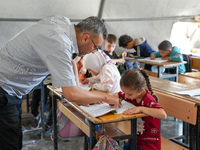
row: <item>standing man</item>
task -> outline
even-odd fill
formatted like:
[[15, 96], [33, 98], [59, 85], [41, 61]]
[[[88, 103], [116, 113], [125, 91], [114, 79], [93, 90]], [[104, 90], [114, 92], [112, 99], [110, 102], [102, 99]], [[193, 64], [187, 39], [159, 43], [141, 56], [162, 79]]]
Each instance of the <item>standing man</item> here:
[[76, 25], [72, 25], [68, 18], [61, 16], [52, 16], [42, 20], [21, 32], [9, 41], [5, 46], [0, 49], [0, 124], [0, 147], [4, 150], [20, 150], [22, 147], [21, 114], [21, 108], [22, 96], [28, 94], [33, 88], [39, 84], [51, 73], [53, 87], [61, 87], [65, 98], [72, 102], [75, 102], [83, 104], [93, 103], [101, 101], [108, 103], [113, 107], [117, 107], [118, 103], [118, 99], [110, 95], [94, 93], [83, 90], [76, 85], [73, 69], [71, 62], [73, 53], [76, 53], [80, 56], [98, 50], [97, 47], [101, 45], [103, 41], [107, 36], [107, 31], [105, 26], [99, 18], [95, 17], [88, 17]]

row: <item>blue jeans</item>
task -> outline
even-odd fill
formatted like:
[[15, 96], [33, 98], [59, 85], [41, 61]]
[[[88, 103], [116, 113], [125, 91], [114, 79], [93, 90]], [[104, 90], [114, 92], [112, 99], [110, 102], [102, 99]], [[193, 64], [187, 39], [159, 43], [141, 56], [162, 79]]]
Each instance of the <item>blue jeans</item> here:
[[0, 149], [5, 150], [21, 150], [22, 146], [22, 139], [21, 120], [21, 112], [22, 114], [21, 104], [22, 100], [15, 97], [9, 95], [1, 89], [0, 90]]
[[[131, 150], [131, 146], [130, 142], [126, 142], [124, 145], [123, 150]], [[137, 147], [137, 150], [143, 150], [141, 149]]]

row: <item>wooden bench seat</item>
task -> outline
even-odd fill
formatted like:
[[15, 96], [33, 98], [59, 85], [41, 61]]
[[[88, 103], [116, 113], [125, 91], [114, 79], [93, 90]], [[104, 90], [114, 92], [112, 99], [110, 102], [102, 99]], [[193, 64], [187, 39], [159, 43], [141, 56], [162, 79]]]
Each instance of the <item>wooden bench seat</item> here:
[[171, 141], [163, 137], [161, 137], [161, 150], [190, 150], [186, 148]]
[[[106, 126], [106, 132], [109, 136], [113, 137], [117, 136], [121, 136], [125, 135], [130, 134], [130, 123], [129, 121], [125, 121], [123, 122], [119, 122], [108, 124]], [[163, 137], [161, 137], [161, 150], [190, 150], [186, 148], [165, 138]]]

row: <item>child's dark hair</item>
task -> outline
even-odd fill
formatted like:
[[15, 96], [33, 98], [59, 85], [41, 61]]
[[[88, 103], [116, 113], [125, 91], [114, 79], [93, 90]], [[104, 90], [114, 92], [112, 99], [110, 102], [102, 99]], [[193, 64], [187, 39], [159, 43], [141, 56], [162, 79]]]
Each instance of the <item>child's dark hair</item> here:
[[168, 51], [172, 49], [172, 45], [170, 41], [166, 40], [162, 41], [158, 46], [158, 49], [161, 50]]
[[[120, 86], [123, 87], [129, 88], [133, 90], [134, 91], [140, 92], [138, 91], [142, 90], [140, 89], [146, 86], [145, 85], [147, 85], [147, 87], [152, 96], [154, 97], [157, 102], [158, 102], [158, 98], [154, 93], [151, 87], [151, 86], [148, 73], [144, 70], [140, 69], [142, 70], [134, 69], [129, 69], [131, 70], [126, 70], [124, 74], [122, 76], [120, 82]], [[145, 83], [146, 81], [146, 84]]]
[[115, 45], [117, 41], [117, 37], [113, 34], [108, 34], [108, 36], [106, 40], [107, 42], [111, 43], [115, 43]]
[[126, 47], [128, 43], [132, 41], [133, 40], [132, 37], [129, 36], [125, 34], [125, 35], [120, 36], [118, 40], [119, 46], [120, 47]]

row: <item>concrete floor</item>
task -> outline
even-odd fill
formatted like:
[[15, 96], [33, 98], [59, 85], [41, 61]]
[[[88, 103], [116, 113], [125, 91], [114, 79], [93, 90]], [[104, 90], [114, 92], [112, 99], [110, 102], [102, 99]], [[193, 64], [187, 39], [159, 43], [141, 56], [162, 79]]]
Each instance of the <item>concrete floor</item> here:
[[[54, 150], [53, 145], [53, 143], [50, 137], [45, 137], [45, 139], [41, 139], [41, 135], [39, 131], [29, 134], [24, 134], [23, 140], [24, 142], [25, 143], [22, 149], [23, 150]], [[182, 134], [182, 121], [181, 121], [177, 119], [176, 120], [172, 117], [168, 116], [169, 117], [165, 120], [161, 120], [161, 135], [166, 138], [175, 137]], [[84, 137], [78, 137], [73, 139], [72, 139], [69, 141], [63, 141], [59, 139], [58, 142], [58, 149], [61, 150], [83, 150], [84, 144]], [[22, 124], [26, 129], [30, 129], [30, 126], [33, 121], [33, 117], [31, 113], [27, 113], [26, 104], [26, 100], [24, 100], [22, 104], [22, 108], [23, 112], [22, 117]], [[36, 142], [35, 144], [26, 144], [25, 142], [29, 142], [33, 140], [37, 141]]]

